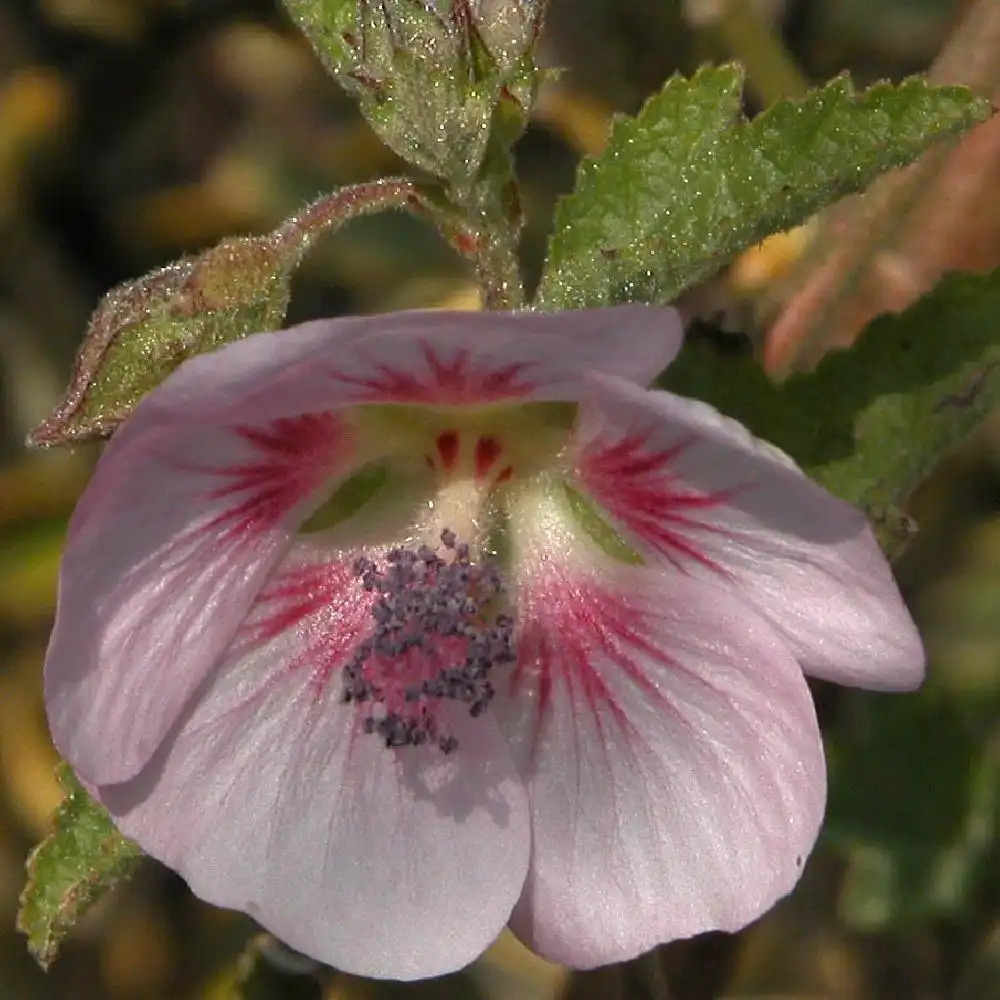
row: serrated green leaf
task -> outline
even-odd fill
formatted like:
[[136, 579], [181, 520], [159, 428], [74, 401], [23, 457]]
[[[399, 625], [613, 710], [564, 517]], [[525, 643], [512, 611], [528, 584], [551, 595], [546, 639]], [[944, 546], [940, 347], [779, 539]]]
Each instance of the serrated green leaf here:
[[616, 118], [605, 152], [581, 165], [574, 192], [559, 203], [547, 261], [536, 300], [540, 308], [551, 310], [602, 305], [622, 301], [669, 301], [685, 288], [710, 276], [738, 253], [772, 233], [793, 226], [840, 197], [863, 188], [884, 170], [911, 162], [937, 140], [959, 134], [991, 114], [990, 104], [960, 86], [932, 86], [915, 77], [896, 85], [882, 83], [858, 93], [845, 75], [798, 100], [782, 100], [748, 123], [741, 116], [742, 73], [734, 66], [701, 69], [691, 80], [674, 77], [632, 118]]
[[28, 937], [29, 950], [41, 966], [47, 967], [54, 959], [65, 936], [89, 907], [132, 873], [142, 854], [138, 846], [118, 833], [104, 809], [86, 794], [67, 764], [60, 764], [57, 775], [66, 797], [55, 814], [52, 832], [32, 851], [27, 863], [28, 880], [20, 898], [17, 928]]
[[267, 235], [226, 240], [196, 257], [185, 259], [120, 286], [108, 293], [95, 311], [76, 360], [68, 391], [54, 412], [29, 435], [29, 445], [48, 446], [110, 434], [144, 396], [185, 360], [256, 332], [280, 328], [286, 310], [291, 276], [305, 254], [321, 235], [357, 215], [410, 204], [429, 205], [428, 191], [405, 179], [386, 179], [343, 189], [317, 200]]
[[1000, 400], [1000, 270], [981, 276], [955, 275], [942, 282], [937, 291], [900, 315], [883, 317], [872, 323], [853, 349], [832, 354], [811, 374], [798, 374], [776, 387], [750, 357], [725, 358], [705, 343], [690, 343], [662, 380], [665, 387], [706, 400], [791, 454], [805, 470], [834, 493], [866, 510], [889, 555], [898, 555], [909, 539], [901, 509], [911, 492]]

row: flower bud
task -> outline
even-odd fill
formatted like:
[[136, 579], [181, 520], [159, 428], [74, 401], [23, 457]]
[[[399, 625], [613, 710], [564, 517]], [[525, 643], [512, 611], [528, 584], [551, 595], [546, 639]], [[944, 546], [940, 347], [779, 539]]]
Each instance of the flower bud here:
[[402, 157], [460, 189], [469, 186], [479, 174], [494, 127], [504, 145], [513, 142], [523, 131], [535, 92], [535, 72], [531, 54], [540, 26], [544, 0], [357, 0], [352, 19], [341, 8], [336, 19], [309, 0], [289, 0], [288, 7], [341, 83], [359, 98], [362, 110], [382, 139]]

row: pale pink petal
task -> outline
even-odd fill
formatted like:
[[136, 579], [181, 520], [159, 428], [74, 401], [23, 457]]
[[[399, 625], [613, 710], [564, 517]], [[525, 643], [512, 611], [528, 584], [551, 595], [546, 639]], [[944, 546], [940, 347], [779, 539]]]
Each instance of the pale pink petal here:
[[531, 400], [576, 400], [580, 395], [583, 375], [590, 370], [607, 372], [646, 384], [667, 366], [679, 350], [684, 335], [678, 315], [673, 309], [623, 305], [616, 308], [557, 313], [403, 313], [391, 318], [392, 322], [345, 350], [329, 371], [339, 391], [352, 401], [472, 405], [508, 399]]
[[816, 720], [803, 674], [780, 636], [746, 605], [713, 582], [616, 563], [598, 554], [584, 562], [558, 531], [520, 561], [518, 598], [519, 660], [509, 689], [497, 696], [497, 711], [529, 790], [534, 849], [528, 878], [510, 926], [543, 957], [580, 968], [629, 959], [662, 942], [714, 929], [735, 930], [753, 920], [793, 887], [817, 835], [825, 800], [824, 759]]
[[[45, 667], [46, 701], [54, 742], [84, 778], [97, 784], [128, 779], [145, 764], [192, 694], [225, 651], [272, 566], [280, 558], [292, 533], [337, 477], [349, 471], [355, 456], [350, 426], [338, 415], [324, 410], [262, 420], [252, 408], [230, 415], [231, 422], [190, 423], [164, 406], [154, 393], [112, 439], [72, 519], [61, 569], [58, 612]], [[180, 369], [172, 382], [183, 387], [192, 381], [191, 370]], [[297, 394], [294, 404], [307, 407], [321, 401]]]
[[182, 369], [198, 372], [184, 383], [170, 379], [153, 394], [158, 403], [175, 413], [184, 410], [191, 420], [216, 419], [231, 406], [241, 409], [251, 401], [261, 408], [261, 418], [284, 412], [283, 394], [324, 392], [328, 408], [357, 402], [474, 403], [504, 399], [578, 399], [583, 374], [594, 369], [646, 384], [672, 362], [684, 338], [678, 313], [671, 308], [627, 305], [613, 308], [554, 313], [418, 311], [318, 320], [275, 333], [258, 334], [186, 362]]
[[481, 402], [502, 398], [573, 399], [579, 395], [582, 373], [592, 367], [647, 379], [670, 360], [679, 345], [680, 326], [672, 309], [626, 308], [551, 316], [532, 314], [407, 313], [316, 322], [278, 333], [258, 335], [188, 361], [145, 399], [110, 443], [72, 520], [62, 569], [59, 609], [46, 666], [46, 696], [55, 743], [86, 779], [99, 783], [126, 780], [142, 766], [226, 646], [266, 574], [283, 552], [290, 533], [354, 459], [349, 425], [337, 412], [352, 401]]
[[245, 911], [294, 948], [341, 969], [366, 976], [412, 979], [448, 972], [467, 964], [487, 947], [504, 926], [523, 883], [530, 848], [526, 796], [494, 719], [459, 709], [446, 721], [460, 744], [449, 756], [428, 746], [387, 750], [380, 738], [362, 732], [356, 706], [343, 704], [340, 668], [370, 623], [365, 599], [346, 561], [312, 564], [295, 553], [272, 578], [225, 663], [145, 769], [129, 783], [97, 789], [121, 830], [180, 874], [207, 901]]
[[910, 689], [921, 683], [925, 660], [919, 636], [898, 591], [890, 569], [863, 515], [807, 478], [789, 458], [705, 404], [663, 392], [642, 390], [621, 380], [597, 375], [589, 379], [574, 444], [578, 481], [641, 552], [656, 565], [690, 576], [710, 577], [732, 587], [782, 633], [807, 672], [837, 682], [882, 689]]

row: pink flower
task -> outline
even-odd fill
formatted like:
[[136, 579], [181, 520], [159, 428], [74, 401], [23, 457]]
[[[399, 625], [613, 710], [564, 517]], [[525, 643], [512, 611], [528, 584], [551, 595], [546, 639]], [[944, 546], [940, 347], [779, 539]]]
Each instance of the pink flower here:
[[922, 677], [922, 646], [864, 517], [808, 480], [788, 458], [703, 404], [642, 387], [670, 362], [682, 338], [673, 310], [624, 307], [560, 315], [416, 313], [323, 321], [251, 338], [188, 362], [148, 396], [109, 444], [70, 525], [57, 620], [46, 664], [46, 699], [55, 743], [128, 836], [183, 876], [203, 899], [245, 911], [303, 953], [362, 975], [411, 979], [457, 969], [478, 955], [506, 924], [545, 957], [581, 968], [628, 958], [668, 939], [746, 925], [794, 886], [821, 822], [826, 788], [821, 740], [804, 674], [880, 689], [912, 689]]

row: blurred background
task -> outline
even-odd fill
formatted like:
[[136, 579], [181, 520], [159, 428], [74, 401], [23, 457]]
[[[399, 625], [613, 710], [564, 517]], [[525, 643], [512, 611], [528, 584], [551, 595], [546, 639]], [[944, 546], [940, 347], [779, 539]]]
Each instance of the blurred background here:
[[[912, 508], [923, 530], [898, 569], [931, 653], [931, 678], [919, 695], [890, 697], [815, 686], [831, 768], [831, 803], [825, 832], [796, 893], [746, 932], [677, 943], [631, 965], [576, 976], [532, 957], [508, 936], [466, 973], [410, 987], [372, 984], [296, 964], [244, 918], [200, 905], [177, 878], [152, 863], [84, 918], [47, 975], [35, 966], [13, 926], [26, 852], [42, 835], [58, 796], [40, 694], [40, 669], [54, 606], [57, 565], [65, 524], [97, 452], [89, 446], [38, 455], [23, 451], [23, 436], [57, 401], [91, 310], [111, 286], [234, 233], [266, 230], [323, 190], [403, 169], [372, 135], [272, 0], [0, 0], [0, 999], [109, 1000], [414, 997], [429, 1000], [569, 1000], [754, 998], [768, 1000], [1000, 1000], [1000, 419], [990, 421], [923, 487]], [[580, 154], [599, 151], [611, 111], [632, 110], [674, 70], [690, 71], [703, 61], [738, 57], [749, 67], [748, 111], [848, 68], [860, 82], [899, 77], [931, 66], [969, 2], [933, 0], [554, 0], [541, 51], [544, 62], [567, 70], [543, 95], [518, 157], [527, 219], [524, 247], [529, 282], [540, 265], [554, 198], [570, 188]], [[469, 271], [426, 226], [399, 213], [357, 221], [319, 245], [296, 277], [289, 321], [339, 313], [432, 305], [475, 306]], [[923, 190], [923, 205], [948, 217], [931, 242], [964, 255], [934, 262], [931, 271], [1000, 265], [1000, 141], [995, 127], [966, 143]], [[801, 233], [747, 255], [730, 272], [686, 298], [697, 336], [748, 336], [763, 349], [766, 329], [794, 293], [788, 284], [807, 239]], [[930, 252], [914, 245], [890, 262], [913, 267]], [[947, 194], [964, 186], [966, 211], [951, 210]], [[865, 304], [861, 316], [900, 304], [880, 300]], [[861, 321], [854, 317], [839, 333], [849, 343]], [[1000, 48], [980, 55], [998, 73]]]

